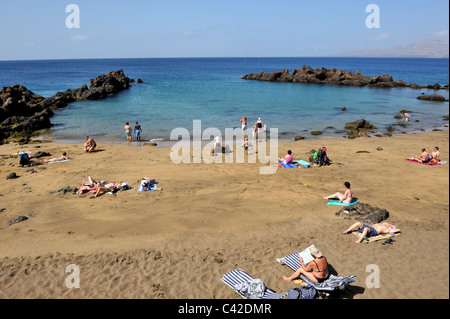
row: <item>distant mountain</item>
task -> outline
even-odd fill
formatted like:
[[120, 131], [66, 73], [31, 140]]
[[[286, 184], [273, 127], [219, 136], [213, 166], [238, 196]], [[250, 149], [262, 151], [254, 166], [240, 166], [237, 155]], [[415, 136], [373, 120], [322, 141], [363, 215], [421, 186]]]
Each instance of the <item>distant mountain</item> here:
[[344, 57], [399, 57], [432, 58], [449, 58], [449, 41], [431, 40], [426, 40], [407, 45], [392, 46], [385, 48], [369, 50], [351, 50], [343, 52], [335, 56]]

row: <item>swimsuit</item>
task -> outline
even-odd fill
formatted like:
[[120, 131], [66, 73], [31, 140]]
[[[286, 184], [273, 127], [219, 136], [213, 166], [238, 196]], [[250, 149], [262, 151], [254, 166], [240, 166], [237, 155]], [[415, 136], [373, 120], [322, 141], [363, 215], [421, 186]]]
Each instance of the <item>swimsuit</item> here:
[[136, 130], [135, 132], [137, 137], [141, 136], [140, 135], [140, 130]]
[[371, 226], [370, 226], [363, 224], [363, 227], [362, 228], [358, 230], [361, 234], [365, 228], [368, 228], [369, 229], [369, 233], [367, 235], [370, 237], [377, 236], [378, 234], [378, 232]]

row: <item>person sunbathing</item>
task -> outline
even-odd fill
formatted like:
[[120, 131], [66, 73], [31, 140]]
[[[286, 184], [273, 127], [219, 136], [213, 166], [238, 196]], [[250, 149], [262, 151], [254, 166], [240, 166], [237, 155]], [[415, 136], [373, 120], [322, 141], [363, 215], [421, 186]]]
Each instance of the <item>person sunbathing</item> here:
[[345, 182], [344, 184], [346, 188], [346, 190], [343, 194], [339, 192], [336, 193], [329, 196], [323, 197], [323, 198], [327, 200], [335, 198], [338, 198], [340, 203], [347, 203], [345, 204], [351, 203], [354, 199], [355, 196], [352, 190], [351, 191], [351, 186], [349, 182]]
[[391, 234], [397, 233], [402, 231], [398, 227], [385, 222], [383, 223], [377, 223], [371, 226], [364, 224], [360, 222], [357, 222], [351, 226], [345, 231], [341, 234], [346, 234], [350, 233], [355, 230], [358, 230], [363, 235], [359, 239], [354, 242], [358, 244], [366, 237], [372, 237], [380, 235]]
[[432, 158], [431, 161], [436, 163], [439, 162], [440, 162], [440, 156], [439, 147], [436, 146], [431, 154]]
[[328, 264], [326, 259], [317, 247], [310, 248], [310, 252], [314, 260], [310, 262], [306, 266], [303, 262], [302, 258], [300, 256], [300, 261], [302, 266], [290, 276], [283, 276], [282, 278], [287, 281], [290, 282], [297, 278], [302, 274], [312, 281], [317, 283], [325, 281], [329, 277]]
[[141, 181], [140, 187], [141, 186], [143, 191], [147, 191], [151, 189], [154, 190], [162, 190], [162, 188], [158, 188], [153, 186], [156, 184], [156, 180], [154, 178], [144, 177], [143, 177]]
[[432, 159], [432, 155], [427, 152], [425, 148], [422, 148], [422, 152], [420, 156], [415, 156], [409, 159], [411, 159], [421, 163], [426, 163], [430, 161]]
[[94, 196], [95, 197], [97, 197], [100, 193], [101, 192], [113, 192], [117, 190], [118, 186], [122, 185], [120, 184], [122, 183], [112, 183], [104, 184], [98, 183], [95, 188], [96, 192]]
[[97, 183], [93, 180], [91, 176], [89, 176], [87, 182], [83, 181], [78, 191], [78, 194], [82, 194], [94, 191], [96, 191], [96, 187]]
[[65, 160], [69, 160], [71, 158], [69, 157], [68, 157], [66, 152], [65, 152], [61, 155], [63, 156], [53, 158], [51, 159], [42, 160], [41, 163], [48, 163], [61, 161]]
[[278, 158], [279, 162], [284, 162], [284, 164], [291, 164], [293, 159], [292, 152], [293, 151], [289, 150], [288, 149], [287, 154], [284, 158]]

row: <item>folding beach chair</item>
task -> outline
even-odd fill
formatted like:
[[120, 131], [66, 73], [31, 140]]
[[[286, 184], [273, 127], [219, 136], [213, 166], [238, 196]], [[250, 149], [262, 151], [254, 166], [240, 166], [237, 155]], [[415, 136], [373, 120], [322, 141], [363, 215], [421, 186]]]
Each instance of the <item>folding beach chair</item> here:
[[[314, 287], [323, 298], [325, 293], [330, 293], [338, 291], [342, 291], [346, 289], [348, 285], [356, 280], [356, 276], [352, 276], [338, 277], [331, 274], [329, 276], [326, 280], [320, 283], [317, 283], [310, 280], [305, 276], [301, 273], [300, 278], [308, 284]], [[285, 257], [277, 259], [278, 262], [283, 262], [294, 271], [297, 271], [301, 267], [301, 263], [299, 257], [299, 253], [294, 253]]]
[[[240, 285], [248, 282], [255, 279], [247, 273], [241, 269], [235, 269], [219, 277], [221, 281], [222, 281], [226, 284], [231, 288], [243, 298], [249, 299], [237, 289]], [[266, 287], [263, 297], [259, 299], [281, 299], [288, 295], [288, 292], [278, 294], [272, 290]], [[233, 295], [234, 298], [234, 292]]]

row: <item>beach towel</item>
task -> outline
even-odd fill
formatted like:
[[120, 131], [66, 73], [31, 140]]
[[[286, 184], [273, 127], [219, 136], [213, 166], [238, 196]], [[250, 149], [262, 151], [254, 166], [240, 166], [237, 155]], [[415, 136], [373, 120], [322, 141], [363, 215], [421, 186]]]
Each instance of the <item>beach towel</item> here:
[[292, 163], [286, 164], [283, 162], [279, 162], [279, 164], [286, 168], [297, 168], [298, 166]]
[[303, 160], [297, 160], [292, 162], [297, 163], [299, 164], [305, 168], [307, 168], [311, 165], [310, 163]]
[[423, 163], [413, 159], [406, 159], [406, 161], [417, 163], [425, 165], [429, 165], [430, 166], [446, 164], [448, 162], [446, 161], [440, 161], [435, 163], [431, 162], [429, 162]]
[[63, 162], [70, 161], [70, 159], [64, 159], [66, 160], [62, 160], [56, 161], [48, 162], [48, 164], [54, 163], [58, 163]]
[[[400, 236], [401, 234], [401, 232], [397, 232], [399, 233], [394, 233], [393, 235], [389, 234], [380, 235], [369, 237], [368, 237], [361, 242], [367, 243], [383, 240], [393, 237]], [[361, 238], [362, 234], [362, 233], [357, 230], [356, 230], [352, 232], [356, 237]]]
[[143, 189], [143, 187], [142, 182], [140, 185], [137, 191], [140, 192], [147, 192], [151, 191], [155, 191], [156, 187], [157, 188], [156, 184], [158, 184], [157, 180], [155, 183], [151, 185], [149, 189], [145, 191]]
[[344, 206], [350, 206], [355, 204], [359, 202], [357, 201], [352, 202], [348, 203], [345, 203], [341, 202], [338, 200], [332, 200], [328, 201], [327, 205], [331, 205]]

